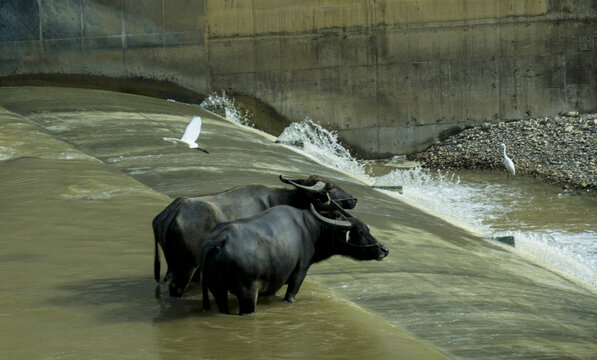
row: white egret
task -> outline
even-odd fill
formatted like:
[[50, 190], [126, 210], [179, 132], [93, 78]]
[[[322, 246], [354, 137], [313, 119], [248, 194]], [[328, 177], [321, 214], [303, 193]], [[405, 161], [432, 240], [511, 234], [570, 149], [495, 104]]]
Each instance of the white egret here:
[[514, 176], [515, 174], [515, 167], [513, 161], [507, 156], [506, 151], [506, 146], [503, 142], [499, 145], [503, 148], [503, 161], [505, 168], [506, 166], [507, 173], [507, 177], [508, 179], [510, 174]]
[[210, 153], [206, 150], [198, 147], [198, 145], [196, 142], [199, 136], [201, 131], [202, 123], [201, 117], [195, 115], [187, 126], [183, 135], [180, 139], [168, 137], [163, 138], [164, 141], [171, 142], [176, 145], [178, 143], [184, 143], [188, 145], [192, 149], [196, 149], [206, 153]]

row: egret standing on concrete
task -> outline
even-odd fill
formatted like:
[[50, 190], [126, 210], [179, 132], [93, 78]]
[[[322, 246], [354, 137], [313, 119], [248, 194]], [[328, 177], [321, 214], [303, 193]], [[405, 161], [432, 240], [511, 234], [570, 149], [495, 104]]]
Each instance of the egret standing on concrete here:
[[510, 174], [514, 176], [515, 174], [515, 167], [513, 161], [507, 156], [506, 151], [506, 146], [503, 142], [499, 145], [503, 148], [503, 161], [505, 168], [506, 166], [507, 174], [507, 178], [508, 180]]
[[175, 145], [180, 142], [187, 144], [191, 149], [196, 149], [203, 152], [208, 154], [210, 153], [206, 150], [198, 147], [196, 141], [200, 135], [202, 123], [201, 117], [195, 115], [187, 126], [183, 135], [181, 139], [166, 137], [162, 140], [174, 143]]

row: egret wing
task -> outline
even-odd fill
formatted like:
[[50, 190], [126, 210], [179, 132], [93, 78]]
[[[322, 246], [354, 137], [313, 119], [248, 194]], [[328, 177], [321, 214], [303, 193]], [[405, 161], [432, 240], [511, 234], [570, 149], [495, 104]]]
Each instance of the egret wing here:
[[200, 135], [202, 123], [201, 117], [197, 116], [194, 116], [191, 122], [187, 126], [185, 131], [181, 139], [184, 142], [190, 144], [194, 144]]
[[505, 165], [508, 171], [513, 175], [515, 175], [515, 167], [513, 162], [510, 158], [506, 158], [505, 161]]
[[163, 140], [167, 142], [175, 143], [180, 142], [180, 139], [168, 137], [163, 137]]

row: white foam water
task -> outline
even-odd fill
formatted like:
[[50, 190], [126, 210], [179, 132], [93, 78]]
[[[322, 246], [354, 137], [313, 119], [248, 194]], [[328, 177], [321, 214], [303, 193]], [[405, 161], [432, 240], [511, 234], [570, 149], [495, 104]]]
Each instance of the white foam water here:
[[181, 102], [173, 99], [168, 99], [165, 101], [179, 103], [191, 106], [195, 106], [216, 114], [234, 123], [248, 127], [254, 128], [255, 123], [253, 114], [241, 105], [237, 104], [234, 98], [230, 96], [223, 89], [221, 93], [213, 92], [198, 105], [197, 104]]
[[375, 185], [382, 184], [386, 186], [402, 186], [401, 198], [406, 198], [411, 203], [417, 204], [435, 213], [458, 219], [460, 225], [465, 224], [468, 229], [481, 234], [487, 233], [488, 229], [483, 223], [477, 214], [487, 212], [489, 205], [470, 201], [483, 190], [481, 190], [462, 182], [458, 176], [438, 170], [434, 171], [417, 166], [407, 169], [396, 169], [386, 175], [375, 178]]
[[457, 224], [491, 239], [513, 237], [515, 241], [515, 251], [597, 288], [597, 233], [588, 226], [582, 229], [583, 225], [575, 224], [541, 222], [519, 216], [526, 212], [540, 212], [534, 209], [533, 195], [527, 193], [513, 185], [486, 182], [466, 181], [455, 175], [447, 175], [439, 171], [435, 172], [417, 167], [407, 170], [395, 170], [387, 175], [377, 179], [385, 184], [402, 185], [403, 192], [398, 198], [407, 199], [410, 203], [419, 204], [424, 208], [457, 221]]
[[[511, 186], [489, 181], [477, 182], [464, 181], [459, 177], [449, 172], [433, 171], [416, 166], [411, 168], [394, 170], [383, 176], [374, 176], [366, 163], [353, 157], [340, 141], [336, 132], [326, 129], [318, 123], [307, 117], [303, 121], [293, 123], [281, 133], [277, 140], [279, 143], [299, 145], [296, 150], [321, 164], [344, 172], [373, 185], [399, 186], [403, 189], [401, 194], [390, 192], [393, 196], [455, 222], [459, 226], [489, 238], [513, 236], [515, 240], [515, 251], [597, 288], [597, 232], [591, 230], [567, 231], [558, 228], [538, 227], [523, 221], [516, 223], [515, 216], [508, 216], [511, 212], [522, 211], [516, 207], [521, 205], [519, 199], [525, 196], [512, 190]], [[216, 94], [210, 96], [210, 103], [223, 105], [232, 118], [246, 115], [235, 110], [234, 102], [222, 92], [222, 99]], [[503, 229], [504, 219], [509, 223], [511, 230]], [[234, 121], [245, 126], [247, 120]]]
[[[402, 187], [402, 194], [392, 193], [393, 196], [447, 219], [455, 224], [487, 238], [496, 238], [513, 236], [515, 240], [515, 251], [597, 288], [597, 233], [591, 230], [574, 232], [566, 231], [556, 228], [541, 227], [521, 221], [517, 222], [515, 215], [508, 215], [521, 210], [524, 205], [519, 199], [524, 198], [520, 191], [513, 191], [511, 186], [498, 183], [482, 182], [467, 182], [452, 173], [425, 169], [418, 166], [406, 169], [396, 169], [385, 175], [374, 177], [363, 162], [358, 161], [343, 147], [335, 132], [328, 130], [307, 117], [303, 122], [291, 124], [278, 138], [280, 142], [302, 144], [302, 151], [307, 155], [321, 164], [343, 171], [375, 185]], [[506, 231], [502, 229], [504, 221], [508, 222], [513, 230]]]
[[0, 146], [0, 160], [6, 160], [10, 159], [16, 154], [16, 150], [13, 149], [8, 147], [2, 146]]
[[303, 153], [319, 163], [328, 167], [337, 169], [350, 174], [367, 180], [369, 176], [364, 166], [356, 160], [344, 146], [340, 143], [337, 133], [326, 129], [319, 124], [307, 117], [301, 122], [295, 122], [288, 126], [279, 136], [277, 140], [279, 142], [288, 144], [292, 143], [301, 144]]
[[516, 240], [516, 250], [529, 257], [548, 266], [553, 267], [570, 276], [594, 287], [597, 287], [597, 249], [595, 245], [597, 242], [597, 232], [589, 231], [579, 233], [543, 230], [541, 231], [509, 231], [496, 233], [496, 236], [513, 236]]
[[219, 94], [215, 92], [209, 95], [199, 106], [204, 109], [215, 113], [225, 118], [230, 121], [249, 127], [254, 127], [254, 115], [249, 110], [245, 109], [240, 105], [236, 103], [234, 98], [230, 96], [223, 90]]

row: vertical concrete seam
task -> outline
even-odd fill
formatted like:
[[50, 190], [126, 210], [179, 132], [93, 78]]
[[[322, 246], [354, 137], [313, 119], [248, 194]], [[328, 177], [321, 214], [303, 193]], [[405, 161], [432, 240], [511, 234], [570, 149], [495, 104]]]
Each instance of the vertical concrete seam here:
[[166, 44], [166, 40], [165, 17], [165, 0], [162, 0], [161, 3], [162, 4], [161, 11], [161, 34], [162, 48], [164, 48]]
[[44, 55], [43, 38], [43, 10], [41, 0], [37, 0], [38, 8], [39, 26], [38, 30], [39, 32], [38, 36], [39, 38], [39, 47], [40, 47], [42, 62], [43, 60]]
[[38, 18], [39, 22], [38, 25], [38, 36], [40, 41], [44, 40], [43, 39], [43, 25], [42, 27], [43, 11], [41, 1], [42, 0], [37, 0], [38, 8]]
[[[258, 57], [256, 49], [257, 42], [258, 42], [256, 33], [257, 33], [256, 25], [255, 2], [256, 1], [252, 0], [251, 3], [251, 26], [252, 32], [250, 35], [252, 39], [253, 55], [252, 64], [253, 62], [253, 67], [250, 71], [256, 72], [257, 57]], [[261, 82], [261, 79], [255, 80], [256, 76], [253, 76], [252, 85], [253, 89], [253, 93], [257, 96], [262, 96], [258, 92], [256, 82]], [[280, 71], [282, 68], [282, 58], [281, 54], [278, 54], [278, 64]], [[275, 101], [276, 95], [274, 90], [273, 93], [273, 100]], [[239, 18], [239, 23], [237, 23], [239, 30], [240, 28], [240, 15]]]
[[[497, 69], [496, 79], [497, 95], [498, 99], [497, 100], [498, 107], [497, 111], [498, 119], [496, 120], [501, 120], [503, 112], [502, 107], [503, 109], [502, 100], [502, 72], [500, 67], [502, 66], [498, 60], [495, 66], [499, 66]], [[500, 60], [503, 58], [502, 53], [501, 29], [502, 25], [500, 21], [496, 22], [497, 32], [497, 48], [496, 50]], [[496, 2], [496, 18], [500, 13], [500, 2]]]
[[120, 12], [121, 22], [121, 35], [122, 57], [122, 76], [128, 76], [126, 69], [126, 39], [125, 22], [125, 18], [124, 14], [125, 10], [125, 1], [121, 0], [120, 4], [121, 6]]
[[[376, 133], [376, 149], [373, 151], [379, 152], [381, 147], [380, 146], [381, 142], [380, 133], [380, 91], [380, 77], [379, 60], [381, 56], [381, 48], [380, 39], [375, 28], [377, 24], [376, 15], [375, 0], [371, 0], [369, 3], [369, 9], [370, 21], [369, 36], [373, 37], [376, 49], [375, 54], [375, 88], [376, 107], [375, 108], [376, 112], [375, 116], [376, 120], [376, 125], [378, 130]], [[370, 147], [368, 150], [372, 150]]]
[[406, 51], [405, 58], [407, 71], [406, 78], [406, 83], [403, 85], [407, 87], [406, 109], [406, 121], [409, 122], [411, 115], [411, 107], [412, 91], [410, 71], [411, 63], [410, 58], [411, 60], [410, 51], [410, 33], [411, 27], [408, 8], [407, 7], [406, 14], [406, 19], [404, 28], [406, 40]]
[[204, 18], [203, 23], [202, 35], [204, 39], [204, 47], [206, 63], [205, 66], [206, 70], [205, 79], [205, 86], [204, 90], [206, 93], [211, 92], [212, 85], [211, 82], [212, 77], [211, 72], [210, 50], [209, 39], [210, 13], [209, 15], [209, 0], [205, 0], [203, 3], [203, 14]]
[[84, 73], [85, 66], [84, 45], [84, 36], [85, 38], [84, 29], [84, 15], [83, 11], [85, 4], [85, 0], [81, 0], [80, 7], [80, 44], [81, 66], [81, 72]]
[[[569, 46], [567, 45], [564, 51], [562, 56], [563, 76], [562, 75], [563, 81], [563, 92], [564, 100], [563, 98], [564, 111], [568, 111], [569, 105], [568, 95], [567, 82], [567, 56], [569, 53]], [[568, 27], [567, 23], [562, 23], [564, 34], [564, 39], [569, 39], [568, 34]]]
[[[460, 110], [461, 117], [460, 121], [464, 121], [468, 119], [468, 103], [470, 100], [470, 94], [469, 87], [470, 87], [468, 74], [467, 73], [467, 63], [468, 59], [467, 48], [467, 28], [468, 24], [466, 20], [466, 15], [465, 15], [463, 20], [462, 31], [461, 48], [462, 54], [461, 73], [465, 80], [464, 82], [465, 84], [461, 90], [463, 95], [460, 104], [461, 109]], [[462, 0], [463, 14], [468, 14], [467, 13], [467, 0]]]

